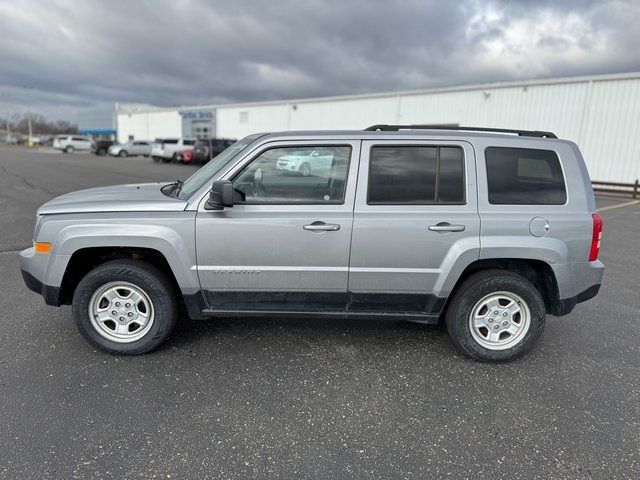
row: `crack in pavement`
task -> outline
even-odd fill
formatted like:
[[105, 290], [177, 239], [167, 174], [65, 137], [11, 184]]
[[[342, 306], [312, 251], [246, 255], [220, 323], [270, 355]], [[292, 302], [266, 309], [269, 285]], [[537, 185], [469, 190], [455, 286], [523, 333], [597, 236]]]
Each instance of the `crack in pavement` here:
[[57, 196], [58, 194], [47, 189], [41, 186], [36, 185], [31, 183], [26, 177], [16, 173], [8, 171], [5, 165], [0, 165], [0, 170], [6, 175], [15, 177], [19, 179], [28, 187], [35, 190], [40, 190], [50, 195]]

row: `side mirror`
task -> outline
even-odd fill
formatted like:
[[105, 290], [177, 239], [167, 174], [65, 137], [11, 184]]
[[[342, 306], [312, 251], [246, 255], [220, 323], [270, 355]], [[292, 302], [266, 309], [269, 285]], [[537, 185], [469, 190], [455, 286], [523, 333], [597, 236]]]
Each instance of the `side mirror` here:
[[205, 210], [222, 210], [226, 207], [233, 207], [233, 189], [232, 182], [228, 180], [221, 180], [219, 181], [214, 181], [207, 201], [205, 205]]

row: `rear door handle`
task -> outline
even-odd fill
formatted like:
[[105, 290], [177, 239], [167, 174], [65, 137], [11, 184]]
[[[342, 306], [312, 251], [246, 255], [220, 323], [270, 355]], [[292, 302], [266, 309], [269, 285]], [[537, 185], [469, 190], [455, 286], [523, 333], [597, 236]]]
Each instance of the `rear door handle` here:
[[438, 232], [460, 232], [465, 231], [465, 225], [454, 225], [447, 222], [441, 222], [437, 224], [429, 226], [427, 230]]
[[315, 232], [330, 231], [336, 231], [340, 230], [340, 224], [328, 224], [324, 222], [320, 221], [316, 221], [312, 223], [304, 226], [303, 227], [304, 230]]

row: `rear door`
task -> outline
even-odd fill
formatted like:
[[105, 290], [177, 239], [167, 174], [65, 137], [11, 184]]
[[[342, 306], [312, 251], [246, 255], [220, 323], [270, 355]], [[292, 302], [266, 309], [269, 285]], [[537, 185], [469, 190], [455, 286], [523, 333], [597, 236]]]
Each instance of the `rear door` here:
[[363, 141], [354, 216], [354, 223], [349, 275], [349, 309], [355, 311], [395, 311], [409, 313], [438, 314], [452, 287], [446, 279], [464, 264], [477, 259], [479, 255], [479, 218], [477, 206], [475, 160], [472, 145], [462, 141], [393, 140], [393, 141]]

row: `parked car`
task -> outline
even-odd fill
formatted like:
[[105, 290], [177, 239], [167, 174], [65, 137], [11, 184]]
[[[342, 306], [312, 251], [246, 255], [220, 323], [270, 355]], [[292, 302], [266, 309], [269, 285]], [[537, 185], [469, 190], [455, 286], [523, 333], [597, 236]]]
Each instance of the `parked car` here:
[[189, 150], [193, 149], [197, 140], [192, 138], [159, 138], [154, 141], [151, 147], [151, 155], [155, 162], [161, 160], [166, 163], [171, 162], [174, 158], [175, 154], [180, 151]]
[[108, 153], [109, 149], [115, 142], [111, 140], [96, 140], [94, 139], [91, 144], [91, 152], [96, 155], [100, 156], [104, 156]]
[[[468, 356], [481, 361], [510, 361], [526, 353], [542, 335], [546, 314], [561, 316], [598, 294], [605, 266], [598, 260], [602, 230], [587, 169], [577, 145], [547, 132], [434, 127], [378, 125], [364, 131], [294, 132], [252, 135], [234, 144], [184, 182], [101, 187], [63, 195], [38, 208], [32, 247], [20, 252], [20, 266], [27, 287], [41, 294], [48, 305], [71, 304], [76, 327], [91, 344], [115, 354], [142, 354], [162, 344], [177, 323], [181, 303], [195, 319], [235, 316], [301, 315], [328, 318], [400, 319], [425, 323], [444, 322], [455, 345]], [[320, 150], [333, 159], [329, 174], [293, 175], [277, 168], [278, 161], [303, 149]]]
[[40, 146], [52, 147], [53, 143], [55, 137], [51, 135], [47, 135], [42, 137], [41, 136]]
[[316, 173], [329, 172], [333, 162], [333, 155], [331, 149], [301, 149], [278, 158], [277, 165], [277, 169], [297, 173], [303, 176], [309, 176], [312, 172]]
[[91, 150], [91, 142], [90, 138], [81, 136], [73, 135], [57, 135], [53, 142], [53, 148], [61, 150], [65, 153], [72, 153], [76, 151], [85, 151], [87, 152]]
[[109, 149], [109, 154], [113, 156], [118, 156], [122, 157], [144, 155], [142, 156], [149, 157], [151, 150], [151, 146], [150, 142], [144, 141], [132, 140], [124, 144], [116, 144], [112, 145]]
[[188, 163], [207, 163], [212, 158], [216, 156], [233, 144], [236, 140], [222, 139], [213, 139], [209, 140], [198, 140], [195, 144], [193, 150], [185, 150], [176, 152], [174, 156], [174, 160], [187, 164]]

